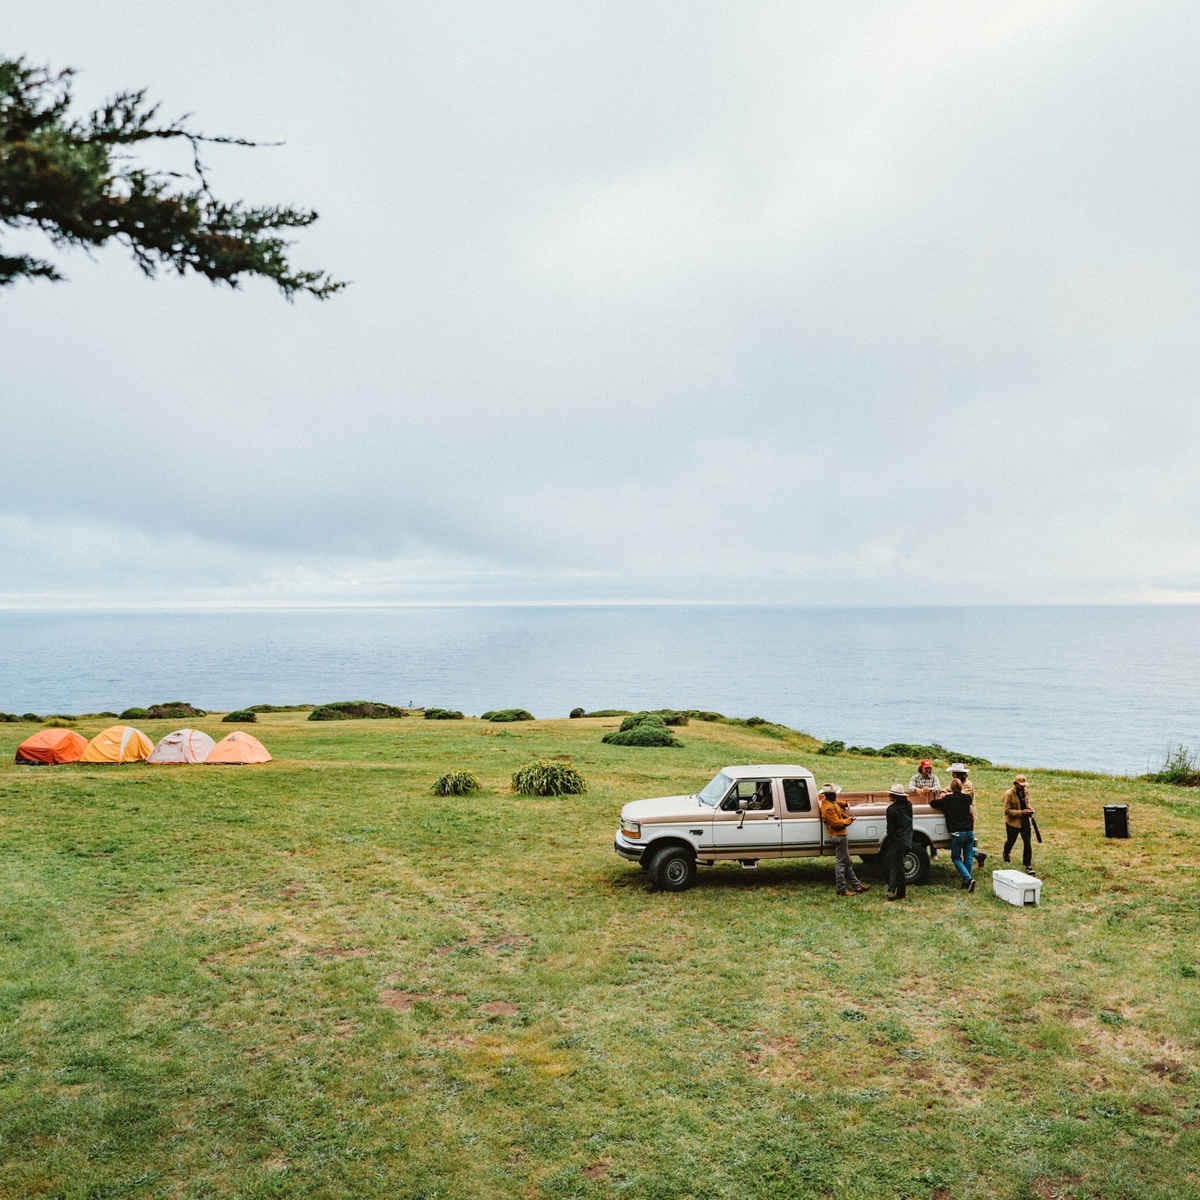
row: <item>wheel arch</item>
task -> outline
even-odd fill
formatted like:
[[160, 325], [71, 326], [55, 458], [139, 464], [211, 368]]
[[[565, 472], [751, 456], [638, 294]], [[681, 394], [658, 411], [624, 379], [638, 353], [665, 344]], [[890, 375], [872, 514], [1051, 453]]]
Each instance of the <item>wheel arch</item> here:
[[656, 854], [665, 848], [682, 848], [693, 857], [697, 858], [697, 848], [685, 838], [675, 835], [668, 835], [658, 837], [647, 843], [643, 853], [642, 859], [647, 862]]

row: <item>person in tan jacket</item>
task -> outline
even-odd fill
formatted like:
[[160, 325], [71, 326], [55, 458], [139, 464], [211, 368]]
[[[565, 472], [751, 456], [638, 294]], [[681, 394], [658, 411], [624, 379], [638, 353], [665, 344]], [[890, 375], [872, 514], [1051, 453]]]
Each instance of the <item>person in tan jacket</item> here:
[[1017, 775], [1012, 786], [1003, 796], [1003, 811], [1006, 828], [1006, 838], [1003, 854], [1004, 862], [1010, 862], [1010, 854], [1018, 836], [1023, 839], [1023, 868], [1027, 873], [1034, 874], [1032, 870], [1032, 855], [1030, 819], [1034, 812], [1029, 803], [1026, 790], [1027, 780], [1024, 775]]
[[820, 815], [828, 838], [835, 850], [835, 887], [838, 895], [856, 895], [869, 890], [868, 886], [861, 883], [855, 874], [848, 849], [847, 831], [853, 820], [847, 803], [840, 798], [840, 787], [828, 782], [821, 790]]

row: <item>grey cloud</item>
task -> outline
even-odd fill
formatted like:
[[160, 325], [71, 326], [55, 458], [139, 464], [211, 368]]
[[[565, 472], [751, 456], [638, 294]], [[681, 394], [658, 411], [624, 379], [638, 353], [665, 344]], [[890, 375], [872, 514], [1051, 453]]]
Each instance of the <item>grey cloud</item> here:
[[[1144, 598], [1200, 590], [1199, 496], [1190, 450], [1197, 436], [1196, 86], [1192, 61], [1200, 17], [1185, 4], [891, 3], [844, 5], [360, 5], [335, 19], [324, 5], [267, 4], [237, 10], [245, 37], [228, 32], [229, 5], [201, 5], [207, 19], [132, 2], [119, 39], [88, 5], [13, 21], [20, 50], [85, 68], [80, 90], [142, 84], [210, 129], [288, 139], [285, 149], [212, 153], [221, 191], [314, 204], [324, 215], [297, 253], [355, 281], [331, 304], [283, 306], [265, 286], [229, 296], [193, 280], [146, 283], [116, 254], [66, 262], [72, 283], [0, 295], [8, 444], [0, 507], [12, 522], [37, 522], [39, 544], [2, 559], [0, 593], [58, 590], [295, 596], [649, 596], [874, 601], [929, 601], [928, 577], [958, 579], [962, 601]], [[114, 574], [76, 550], [87, 523], [146, 537], [145, 555]], [[150, 563], [167, 528], [196, 540], [212, 570]]]

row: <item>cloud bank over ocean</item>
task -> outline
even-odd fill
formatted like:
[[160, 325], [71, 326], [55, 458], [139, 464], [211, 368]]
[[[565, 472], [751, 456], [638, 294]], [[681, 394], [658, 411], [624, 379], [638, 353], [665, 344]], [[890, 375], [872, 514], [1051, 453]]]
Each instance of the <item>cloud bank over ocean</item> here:
[[0, 484], [0, 603], [660, 599], [878, 603], [1164, 600], [1200, 597], [1200, 485], [1193, 448], [1200, 432], [1200, 279], [1198, 10], [1182, 3], [579, 4], [360, 4], [351, 11], [274, 0], [252, 6], [122, 4], [122, 21], [78, 1], [10, 16], [3, 49], [78, 69], [82, 103], [137, 85], [209, 131], [287, 142], [283, 148], [209, 153], [218, 194], [315, 206], [322, 220], [302, 236], [295, 258], [354, 281], [342, 298], [287, 306], [267, 284], [228, 294], [197, 279], [145, 281], [120, 252], [57, 256], [71, 282], [19, 286], [0, 294], [0, 396], [7, 434]]

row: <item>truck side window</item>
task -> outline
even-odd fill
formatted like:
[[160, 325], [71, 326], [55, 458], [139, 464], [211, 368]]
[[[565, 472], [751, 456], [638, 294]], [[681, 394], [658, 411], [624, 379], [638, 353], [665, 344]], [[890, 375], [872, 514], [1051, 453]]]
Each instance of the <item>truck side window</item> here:
[[805, 779], [785, 779], [783, 783], [785, 798], [786, 808], [789, 813], [802, 813], [811, 811], [811, 804]]
[[756, 780], [741, 780], [735, 786], [721, 806], [722, 811], [737, 812], [740, 799], [749, 800], [747, 811], [770, 811], [774, 805], [770, 781]]

